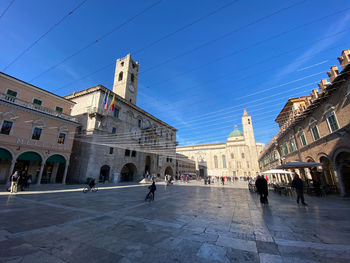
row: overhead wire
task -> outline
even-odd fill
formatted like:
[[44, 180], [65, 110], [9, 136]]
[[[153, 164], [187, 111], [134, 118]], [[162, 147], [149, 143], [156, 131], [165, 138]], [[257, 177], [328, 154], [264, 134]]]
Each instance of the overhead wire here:
[[[40, 77], [55, 68], [62, 64], [73, 57], [79, 54], [93, 45], [96, 44], [106, 37], [118, 30], [122, 27], [152, 8], [160, 3], [163, 0], [156, 2], [148, 7], [137, 14], [128, 19], [124, 22], [105, 34], [100, 37], [96, 40], [83, 47], [58, 63], [50, 67], [30, 80], [32, 81]], [[170, 37], [203, 20], [226, 8], [239, 1], [240, 0], [234, 0], [201, 17], [184, 26], [183, 26], [168, 34], [160, 38], [133, 52], [135, 54], [140, 52]], [[115, 64], [115, 62], [108, 64], [90, 74], [94, 74], [107, 68]], [[70, 85], [69, 83], [64, 86]], [[83, 77], [79, 79], [84, 79]]]
[[[172, 58], [170, 58], [163, 62], [149, 68], [139, 73], [141, 74], [149, 71], [159, 67], [171, 61], [179, 58], [188, 54], [192, 53], [197, 50], [205, 46], [207, 46], [211, 44], [236, 32], [238, 32], [248, 27], [258, 23], [272, 16], [294, 7], [305, 2], [307, 0], [303, 0], [284, 8], [278, 10], [274, 12], [264, 16], [236, 29], [229, 32], [224, 35], [214, 39], [201, 45], [197, 47], [182, 53]], [[115, 64], [114, 62], [109, 64], [108, 64], [96, 70], [91, 73], [85, 75], [84, 78], [80, 78], [62, 86], [61, 87], [63, 88], [72, 84], [78, 81], [82, 80], [107, 68]]]
[[105, 33], [95, 40], [89, 43], [72, 54], [65, 58], [59, 62], [51, 66], [47, 69], [43, 71], [31, 79], [30, 81], [32, 81], [40, 77], [55, 68], [84, 51], [85, 50], [98, 43], [102, 40], [121, 28], [131, 22], [135, 19], [148, 11], [154, 7], [160, 4], [163, 0], [158, 0], [144, 9], [137, 13], [137, 14], [132, 16], [120, 24], [115, 27], [111, 30], [109, 32]]
[[41, 40], [46, 36], [53, 30], [58, 26], [65, 20], [81, 7], [87, 2], [87, 0], [83, 0], [74, 8], [65, 15], [57, 22], [53, 25], [44, 33], [38, 38], [34, 41], [23, 51], [8, 64], [3, 69], [3, 71], [5, 71], [11, 66], [15, 63], [32, 48]]
[[2, 18], [6, 13], [15, 1], [16, 0], [11, 0], [7, 6], [0, 15], [0, 19], [2, 19]]

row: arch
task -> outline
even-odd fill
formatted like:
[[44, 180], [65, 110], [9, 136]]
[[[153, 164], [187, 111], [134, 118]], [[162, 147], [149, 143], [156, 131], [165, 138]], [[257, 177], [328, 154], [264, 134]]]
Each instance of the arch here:
[[51, 183], [62, 183], [62, 182], [64, 175], [65, 168], [67, 164], [67, 160], [65, 156], [58, 154], [51, 154], [46, 160], [40, 184]]
[[337, 182], [335, 176], [335, 170], [333, 165], [331, 161], [327, 155], [323, 153], [320, 153], [319, 161], [323, 164], [323, 168], [324, 178], [326, 182], [326, 184], [336, 186], [337, 184]]
[[110, 166], [106, 165], [104, 165], [100, 168], [99, 181], [104, 183], [105, 181], [109, 181], [110, 177]]
[[334, 164], [336, 164], [336, 160], [338, 155], [342, 152], [350, 152], [350, 147], [344, 146], [337, 148], [332, 151], [329, 155], [330, 156], [333, 163]]
[[151, 174], [151, 158], [148, 154], [145, 159], [145, 167], [144, 172], [145, 176], [147, 174]]
[[25, 171], [28, 175], [32, 176], [32, 178], [33, 182], [37, 182], [40, 173], [41, 165], [44, 159], [42, 155], [40, 153], [32, 151], [24, 151], [20, 153], [16, 159], [16, 161], [13, 172], [14, 171]]
[[42, 162], [43, 158], [43, 156], [39, 153], [32, 151], [25, 151], [18, 155], [18, 156], [16, 160], [19, 161], [29, 161]]
[[310, 156], [306, 156], [305, 158], [307, 162], [315, 162], [315, 159], [314, 158]]
[[342, 195], [346, 196], [350, 195], [350, 151], [341, 151], [336, 157], [336, 161], [335, 163], [337, 171], [338, 177], [341, 181], [340, 183], [342, 190]]
[[173, 169], [169, 166], [165, 169], [164, 174], [164, 176], [167, 175], [173, 176], [174, 174], [173, 173]]
[[133, 181], [137, 174], [137, 169], [135, 165], [136, 164], [130, 163], [126, 163], [122, 168], [120, 174], [121, 176], [120, 181], [123, 182]]
[[5, 147], [1, 147], [0, 150], [0, 183], [6, 183], [6, 182], [8, 179], [9, 173], [13, 171], [10, 171], [11, 167], [11, 163], [13, 159], [13, 155], [10, 150], [6, 149]]
[[14, 155], [13, 154], [10, 150], [5, 147], [2, 146], [0, 149], [0, 160], [3, 159], [9, 160], [13, 160], [14, 159]]
[[121, 71], [118, 76], [118, 81], [121, 81], [123, 78], [123, 71]]

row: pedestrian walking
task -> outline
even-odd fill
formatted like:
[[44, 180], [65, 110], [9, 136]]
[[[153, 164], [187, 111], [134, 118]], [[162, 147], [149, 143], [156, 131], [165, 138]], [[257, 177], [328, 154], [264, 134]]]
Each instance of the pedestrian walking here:
[[28, 174], [27, 179], [27, 184], [26, 186], [29, 190], [29, 187], [32, 182], [32, 175], [30, 174]]
[[149, 187], [149, 191], [148, 196], [151, 192], [153, 195], [153, 200], [154, 200], [156, 188], [155, 182], [153, 181], [152, 185], [149, 186], [148, 189]]
[[300, 178], [298, 174], [295, 174], [292, 183], [292, 188], [293, 186], [296, 190], [297, 196], [297, 202], [299, 205], [299, 200], [301, 200], [301, 203], [306, 206], [307, 206], [304, 199], [304, 189], [303, 182]]
[[24, 169], [19, 176], [18, 181], [18, 185], [20, 186], [20, 190], [23, 191], [24, 191], [24, 187], [25, 189], [27, 182], [26, 184], [27, 178], [26, 172]]
[[19, 175], [18, 171], [15, 171], [13, 175], [11, 177], [11, 193], [16, 193], [17, 191], [17, 187]]
[[221, 177], [222, 184], [223, 186], [225, 181], [224, 177]]
[[257, 176], [256, 182], [255, 183], [258, 194], [259, 192], [260, 198], [260, 202], [264, 204], [268, 204], [268, 197], [267, 199], [268, 193], [268, 187], [266, 179], [262, 176]]

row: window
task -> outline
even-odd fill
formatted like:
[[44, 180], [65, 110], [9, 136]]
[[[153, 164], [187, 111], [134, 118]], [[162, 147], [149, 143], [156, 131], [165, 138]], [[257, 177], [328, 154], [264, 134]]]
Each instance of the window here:
[[215, 168], [218, 168], [218, 161], [217, 156], [214, 156], [214, 164]]
[[3, 121], [3, 123], [1, 129], [1, 134], [9, 135], [10, 134], [13, 123], [14, 122], [6, 121], [7, 120]]
[[113, 154], [114, 148], [110, 147], [109, 152], [109, 154]]
[[135, 79], [133, 72], [131, 75], [131, 82], [133, 83]]
[[112, 127], [112, 134], [116, 134], [117, 130], [116, 127]]
[[242, 153], [241, 154], [242, 159], [246, 158], [245, 157], [245, 155], [246, 154]]
[[160, 130], [160, 135], [162, 138], [163, 134], [163, 130]]
[[249, 118], [248, 120], [248, 124], [251, 124], [251, 122]]
[[33, 100], [33, 104], [35, 104], [41, 106], [42, 105], [42, 101], [38, 99], [34, 98]]
[[133, 150], [131, 154], [132, 157], [136, 157], [136, 151]]
[[296, 139], [292, 138], [289, 143], [290, 143], [290, 148], [291, 152], [294, 152], [296, 149], [296, 145], [295, 140]]
[[135, 68], [136, 66], [133, 62], [132, 64], [132, 68]]
[[40, 138], [42, 130], [41, 128], [35, 127], [33, 131], [32, 138], [34, 140], [40, 140]]
[[317, 125], [315, 124], [310, 127], [311, 128], [311, 132], [313, 137], [315, 141], [319, 139], [320, 137]]
[[15, 98], [17, 97], [17, 92], [12, 90], [8, 89], [6, 94], [9, 95], [5, 97], [6, 99], [7, 100], [13, 102], [15, 102]]
[[59, 107], [60, 106], [56, 106], [55, 111], [59, 113], [62, 113], [63, 112], [63, 108]]
[[306, 146], [307, 144], [305, 135], [302, 129], [300, 128], [298, 132], [298, 133], [300, 140], [302, 146]]
[[121, 64], [122, 68], [124, 65], [124, 61], [122, 61]]
[[122, 81], [123, 77], [123, 72], [120, 72], [118, 77], [118, 81]]
[[330, 131], [333, 132], [339, 129], [339, 128], [335, 115], [334, 111], [333, 111], [327, 115], [327, 121]]
[[247, 168], [250, 168], [250, 164], [247, 160]]
[[119, 109], [117, 108], [115, 108], [113, 114], [114, 117], [118, 118], [119, 116]]
[[227, 168], [226, 163], [226, 156], [224, 155], [222, 155], [222, 158], [223, 168]]
[[231, 159], [234, 159], [234, 155], [235, 154], [231, 153]]
[[236, 163], [236, 165], [237, 169], [241, 169], [241, 164], [238, 160]]
[[58, 139], [57, 143], [60, 144], [64, 144], [66, 135], [65, 133], [59, 133]]
[[232, 176], [235, 177], [236, 177], [236, 171], [232, 171]]
[[142, 122], [142, 120], [140, 119], [138, 119], [138, 127], [141, 128]]
[[289, 152], [288, 146], [286, 142], [284, 145], [284, 153], [286, 156]]
[[131, 150], [127, 149], [125, 151], [125, 156], [130, 156], [130, 151]]

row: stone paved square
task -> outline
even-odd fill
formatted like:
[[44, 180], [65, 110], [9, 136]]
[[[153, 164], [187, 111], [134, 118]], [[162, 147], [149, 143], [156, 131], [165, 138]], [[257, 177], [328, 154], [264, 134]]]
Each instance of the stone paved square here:
[[330, 196], [319, 198], [306, 196], [309, 207], [298, 206], [293, 197], [286, 197], [273, 193], [269, 194], [269, 205], [260, 205], [258, 196], [244, 188], [228, 186], [205, 186], [192, 181], [188, 184], [176, 184], [172, 186], [158, 185], [155, 201], [150, 203], [143, 200], [147, 192], [147, 185], [102, 186], [97, 193], [82, 193], [80, 186], [66, 186], [54, 191], [55, 185], [17, 194], [0, 193], [0, 262], [350, 262], [350, 199]]

